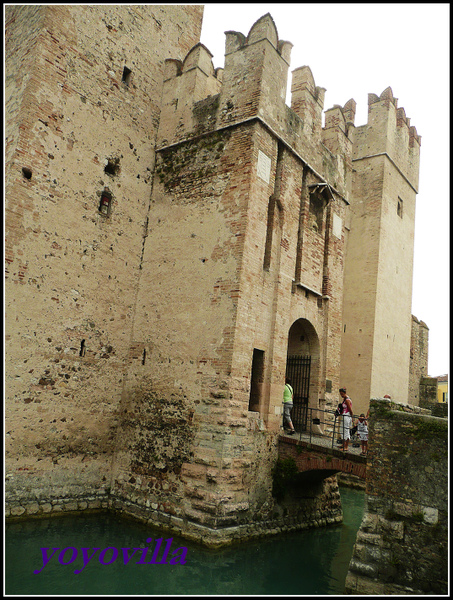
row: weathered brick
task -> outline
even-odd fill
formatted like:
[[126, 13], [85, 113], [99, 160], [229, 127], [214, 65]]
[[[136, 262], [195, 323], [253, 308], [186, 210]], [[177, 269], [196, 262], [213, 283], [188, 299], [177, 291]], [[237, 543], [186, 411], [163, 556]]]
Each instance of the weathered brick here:
[[[288, 354], [311, 355], [308, 407], [332, 408], [347, 365], [357, 361], [348, 352], [342, 317], [369, 318], [367, 309], [378, 298], [377, 315], [382, 317], [387, 306], [375, 288], [361, 289], [359, 280], [373, 277], [377, 248], [384, 244], [387, 275], [395, 257], [388, 243], [397, 226], [388, 222], [367, 255], [374, 269], [363, 268], [346, 246], [357, 247], [364, 230], [359, 209], [365, 195], [370, 225], [376, 229], [383, 200], [402, 187], [396, 174], [387, 187], [382, 155], [371, 175], [364, 151], [369, 145], [379, 154], [388, 141], [399, 170], [416, 188], [419, 138], [399, 111], [396, 135], [385, 126], [397, 108], [390, 92], [369, 106], [375, 121], [361, 128], [354, 128], [355, 101], [328, 110], [323, 129], [324, 88], [318, 87], [308, 66], [293, 71], [291, 110], [285, 104], [291, 44], [281, 41], [270, 14], [255, 22], [247, 37], [227, 31], [225, 69], [215, 70], [209, 50], [199, 43], [203, 5], [13, 5], [6, 7], [6, 126], [7, 130], [5, 231], [8, 393], [7, 404], [7, 466], [21, 475], [7, 484], [32, 503], [37, 488], [55, 500], [54, 511], [107, 507], [112, 500], [143, 517], [148, 510], [180, 515], [188, 532], [190, 519], [211, 527], [231, 525], [236, 512], [242, 524], [272, 518], [276, 507], [270, 486], [281, 423], [281, 403]], [[306, 522], [322, 524], [338, 517], [335, 507], [316, 515], [331, 484], [327, 484], [307, 513]], [[414, 193], [406, 195], [405, 258], [410, 256]], [[370, 364], [353, 373], [361, 387], [372, 381]], [[405, 261], [402, 303], [407, 302], [410, 261]], [[373, 333], [368, 328], [363, 337], [367, 357], [371, 350]], [[228, 520], [216, 521], [222, 501], [228, 503]], [[396, 329], [402, 340], [407, 330], [398, 323]], [[408, 353], [409, 338], [397, 343]], [[369, 390], [356, 396], [368, 403]], [[408, 383], [406, 371], [397, 389]], [[363, 303], [355, 315], [356, 297]]]

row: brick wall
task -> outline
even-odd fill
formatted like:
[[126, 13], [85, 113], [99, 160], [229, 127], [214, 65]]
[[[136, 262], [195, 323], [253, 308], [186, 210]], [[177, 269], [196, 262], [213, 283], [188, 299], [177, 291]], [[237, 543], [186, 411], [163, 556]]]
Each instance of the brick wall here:
[[[6, 290], [6, 465], [12, 498], [107, 493], [110, 485], [109, 470], [124, 374], [131, 360], [130, 347], [137, 340], [132, 327], [154, 161], [154, 140], [159, 117], [164, 61], [168, 56], [183, 57], [199, 38], [203, 6], [80, 6], [10, 6], [6, 8], [6, 45], [7, 67], [5, 76], [7, 145], [5, 227]], [[109, 191], [112, 201], [109, 217], [98, 212], [102, 192]], [[127, 82], [122, 82], [125, 66], [131, 71]], [[109, 162], [114, 168], [106, 172]]]
[[[276, 505], [270, 494], [271, 468], [276, 458], [275, 437], [281, 426], [281, 405], [290, 327], [300, 321], [307, 332], [313, 359], [309, 403], [316, 407], [327, 400], [324, 383], [326, 377], [338, 383], [343, 245], [342, 225], [346, 206], [343, 198], [333, 192], [322, 203], [321, 228], [318, 232], [308, 231], [310, 185], [320, 183], [320, 176], [303, 162], [284, 136], [277, 135], [261, 115], [270, 98], [258, 91], [282, 59], [272, 38], [273, 23], [266, 19], [271, 28], [270, 39], [261, 39], [266, 58], [262, 68], [251, 59], [256, 54], [255, 44], [229, 48], [221, 82], [210, 66], [208, 50], [198, 46], [178, 65], [172, 62], [168, 67], [154, 181], [133, 330], [141, 332], [143, 348], [148, 348], [145, 364], [136, 361], [128, 373], [120, 412], [118, 440], [121, 450], [115, 456], [113, 494], [134, 499], [142, 506], [152, 505], [176, 518], [186, 518], [207, 528], [206, 539], [220, 528], [270, 517]], [[263, 353], [262, 377], [256, 412], [249, 410], [253, 350]], [[281, 102], [274, 101], [271, 118], [281, 127], [287, 112]], [[234, 89], [238, 69], [247, 76], [248, 85]], [[137, 463], [137, 455], [146, 453], [146, 465]], [[334, 231], [334, 214], [341, 226]], [[231, 105], [228, 120], [224, 108]]]

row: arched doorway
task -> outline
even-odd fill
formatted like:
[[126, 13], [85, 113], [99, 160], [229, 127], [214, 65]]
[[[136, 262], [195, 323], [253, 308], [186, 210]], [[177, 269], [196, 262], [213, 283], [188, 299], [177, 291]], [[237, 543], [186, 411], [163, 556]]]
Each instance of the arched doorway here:
[[286, 375], [291, 381], [294, 393], [293, 407], [291, 417], [296, 431], [303, 431], [307, 430], [308, 407], [317, 408], [318, 383], [319, 377], [320, 351], [319, 338], [312, 324], [307, 320], [302, 318], [294, 322], [289, 330], [286, 371]]

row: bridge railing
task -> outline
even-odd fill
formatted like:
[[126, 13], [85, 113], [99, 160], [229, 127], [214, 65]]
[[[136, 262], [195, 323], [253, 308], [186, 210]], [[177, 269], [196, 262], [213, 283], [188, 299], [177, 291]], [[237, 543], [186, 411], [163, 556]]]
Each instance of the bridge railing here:
[[[338, 435], [341, 439], [342, 430], [341, 421], [341, 416], [337, 416], [333, 410], [326, 410], [307, 407], [307, 425], [305, 431], [296, 431], [298, 438], [302, 441], [308, 439], [309, 443], [316, 440], [318, 443], [322, 439], [325, 445], [329, 445], [334, 448]], [[358, 418], [358, 415], [352, 415], [352, 427]]]

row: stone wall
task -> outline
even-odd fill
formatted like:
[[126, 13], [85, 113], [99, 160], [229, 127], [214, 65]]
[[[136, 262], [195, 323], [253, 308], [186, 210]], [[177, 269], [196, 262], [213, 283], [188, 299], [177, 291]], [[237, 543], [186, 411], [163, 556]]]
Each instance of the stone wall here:
[[[200, 38], [203, 5], [27, 5], [10, 5], [5, 8], [5, 90], [6, 160], [5, 204], [6, 418], [5, 424], [6, 496], [11, 502], [47, 499], [90, 497], [110, 491], [109, 476], [119, 404], [125, 375], [130, 365], [143, 361], [143, 349], [137, 347], [133, 326], [135, 303], [155, 159], [154, 142], [159, 120], [165, 58], [182, 58]], [[103, 193], [111, 202], [106, 212], [100, 209]]]
[[419, 405], [423, 408], [431, 409], [433, 404], [438, 404], [437, 395], [437, 388], [438, 382], [437, 378], [433, 377], [425, 376], [420, 377], [420, 400]]
[[412, 594], [447, 594], [448, 548], [448, 424], [446, 419], [433, 417], [428, 410], [382, 399], [372, 399], [369, 422], [369, 441], [367, 463], [366, 510], [357, 538], [346, 581], [346, 593], [359, 595]]
[[[424, 392], [421, 387], [422, 383], [422, 378], [427, 376], [428, 372], [428, 346], [429, 330], [427, 326], [423, 321], [420, 321], [412, 314], [411, 340], [410, 351], [409, 380], [409, 393], [407, 402], [410, 404], [424, 406], [421, 402], [421, 396]], [[399, 400], [397, 397], [393, 399]]]
[[422, 376], [420, 379], [419, 391], [420, 397], [420, 406], [430, 410], [433, 416], [448, 418], [448, 402], [438, 402], [438, 378], [434, 377]]
[[[203, 5], [78, 5], [12, 6], [6, 9], [6, 262], [6, 497], [14, 515], [86, 509], [99, 502], [153, 521], [182, 523], [188, 535], [199, 529], [216, 541], [259, 522], [272, 523], [283, 516], [272, 496], [271, 474], [276, 458], [288, 351], [311, 357], [308, 403], [311, 408], [331, 408], [336, 402], [340, 376], [345, 249], [350, 223], [350, 201], [369, 188], [376, 223], [380, 222], [382, 193], [391, 198], [385, 209], [383, 249], [385, 277], [392, 275], [394, 252], [389, 240], [398, 233], [400, 246], [411, 231], [414, 199], [395, 174], [384, 178], [385, 144], [401, 172], [416, 185], [419, 140], [389, 92], [370, 100], [370, 125], [354, 130], [355, 100], [328, 110], [323, 128], [324, 91], [306, 65], [293, 71], [291, 109], [285, 103], [291, 43], [281, 41], [269, 13], [257, 21], [247, 34], [226, 32], [225, 68], [214, 70], [210, 52], [199, 42]], [[412, 245], [407, 243], [399, 282], [408, 289]], [[395, 194], [404, 196], [406, 221], [394, 220]], [[356, 261], [349, 273], [356, 283], [372, 272]], [[379, 158], [369, 169], [362, 153], [370, 143]], [[394, 346], [403, 357], [406, 329], [403, 325]], [[386, 347], [390, 321], [380, 332], [380, 351]], [[393, 314], [406, 314], [407, 293]], [[369, 357], [373, 338], [368, 330], [363, 338]], [[364, 228], [356, 223], [359, 254]], [[380, 314], [384, 314], [388, 297], [380, 294]], [[330, 492], [318, 486], [321, 505]], [[312, 519], [301, 512], [299, 526]]]

